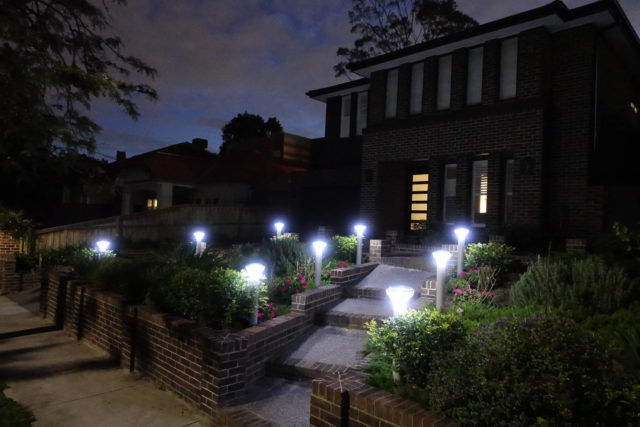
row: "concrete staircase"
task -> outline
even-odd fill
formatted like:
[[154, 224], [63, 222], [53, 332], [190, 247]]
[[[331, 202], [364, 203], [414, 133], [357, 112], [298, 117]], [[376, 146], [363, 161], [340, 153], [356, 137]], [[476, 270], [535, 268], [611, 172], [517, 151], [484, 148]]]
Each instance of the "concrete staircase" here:
[[[309, 419], [310, 380], [326, 374], [339, 374], [351, 369], [361, 370], [369, 361], [362, 353], [367, 337], [364, 324], [372, 320], [381, 321], [393, 315], [392, 307], [386, 292], [387, 287], [395, 285], [411, 286], [414, 290], [414, 297], [410, 303], [411, 308], [420, 309], [434, 300], [428, 296], [435, 281], [435, 274], [424, 271], [386, 265], [378, 265], [371, 273], [355, 285], [347, 285], [345, 297], [330, 309], [317, 314], [316, 319], [317, 324], [311, 334], [298, 341], [277, 359], [267, 363], [267, 371], [270, 376], [258, 382], [250, 394], [248, 403], [241, 406], [258, 418], [248, 419], [248, 424], [295, 426], [308, 425]], [[273, 405], [279, 405], [278, 418], [273, 419]], [[251, 400], [258, 396], [258, 401]], [[266, 419], [275, 423], [269, 424]]]

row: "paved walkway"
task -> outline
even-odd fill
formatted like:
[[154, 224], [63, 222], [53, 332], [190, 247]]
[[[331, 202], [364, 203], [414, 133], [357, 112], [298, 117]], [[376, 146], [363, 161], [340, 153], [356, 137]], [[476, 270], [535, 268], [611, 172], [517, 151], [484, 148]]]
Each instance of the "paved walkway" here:
[[36, 309], [37, 293], [32, 291], [12, 298], [23, 303], [21, 305], [4, 296], [0, 296], [0, 379], [9, 385], [4, 394], [30, 408], [36, 417], [35, 426], [95, 427], [108, 426], [126, 427], [131, 426], [201, 426], [209, 424], [205, 417], [169, 392], [161, 390], [148, 380], [136, 374], [131, 374], [109, 359], [107, 354], [75, 340], [61, 331], [55, 331], [51, 324], [29, 310]]

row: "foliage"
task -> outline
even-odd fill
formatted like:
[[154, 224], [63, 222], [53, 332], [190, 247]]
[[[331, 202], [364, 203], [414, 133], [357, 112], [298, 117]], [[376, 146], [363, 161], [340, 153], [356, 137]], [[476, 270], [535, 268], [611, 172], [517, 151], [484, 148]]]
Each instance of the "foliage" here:
[[17, 402], [5, 396], [4, 389], [7, 388], [6, 384], [0, 382], [0, 427], [30, 427], [35, 420], [33, 413], [28, 409]]
[[356, 262], [357, 250], [357, 236], [353, 235], [347, 236], [334, 235], [331, 240], [332, 242], [332, 257], [341, 260], [345, 260], [354, 263]]
[[619, 222], [615, 222], [613, 226], [613, 232], [616, 237], [623, 247], [627, 253], [640, 258], [640, 229], [631, 229], [625, 225]]
[[456, 0], [352, 0], [352, 7], [349, 13], [349, 22], [351, 26], [351, 33], [358, 35], [353, 48], [340, 47], [336, 53], [342, 60], [333, 68], [337, 76], [346, 74], [348, 64], [381, 54], [395, 51], [428, 40], [450, 34], [475, 26], [477, 22], [457, 9]]
[[583, 332], [573, 321], [553, 316], [538, 316], [521, 320], [513, 318], [500, 319], [472, 336], [466, 344], [458, 346], [444, 358], [435, 359], [428, 380], [427, 391], [433, 404], [464, 425], [510, 426], [552, 425], [629, 425], [639, 421], [637, 417], [638, 401], [606, 353], [590, 335]]
[[244, 153], [248, 152], [255, 148], [260, 149], [265, 149], [267, 138], [273, 135], [282, 133], [283, 129], [280, 123], [275, 117], [271, 117], [265, 122], [263, 118], [259, 115], [251, 114], [245, 111], [243, 114], [239, 114], [226, 124], [222, 129], [222, 136], [223, 142], [220, 148], [220, 154], [224, 155]]
[[268, 271], [273, 275], [281, 275], [289, 273], [293, 270], [297, 270], [298, 266], [306, 262], [310, 257], [308, 248], [303, 244], [293, 235], [288, 235], [284, 236], [274, 237], [267, 241], [264, 247], [264, 255], [268, 262]]
[[498, 274], [507, 271], [512, 263], [512, 257], [515, 250], [513, 247], [501, 243], [493, 242], [487, 243], [476, 243], [468, 245], [465, 254], [465, 260], [464, 264], [466, 269], [481, 267], [487, 265], [496, 270]]
[[[258, 259], [261, 251], [261, 247], [253, 243], [234, 244], [228, 252], [222, 251], [219, 253], [225, 258], [228, 267], [240, 271], [248, 264]], [[266, 266], [268, 272], [274, 275], [272, 266]]]
[[148, 273], [151, 266], [149, 262], [143, 262], [126, 259], [111, 257], [105, 257], [95, 264], [94, 268], [91, 269], [84, 278], [91, 284], [100, 288], [119, 293], [124, 296], [126, 301], [130, 303], [142, 303], [145, 299], [147, 292], [154, 282]]
[[269, 299], [265, 297], [260, 299], [259, 303], [258, 318], [259, 322], [263, 322], [271, 319], [276, 317], [281, 314], [278, 307], [272, 302], [268, 300]]
[[553, 308], [570, 311], [574, 314], [610, 313], [629, 304], [630, 296], [634, 294], [638, 284], [638, 279], [631, 280], [625, 273], [623, 269], [614, 265], [609, 265], [599, 258], [592, 255], [585, 258], [561, 259], [545, 258], [530, 265], [526, 271], [512, 288], [510, 296], [513, 303], [518, 305], [537, 304], [542, 306], [549, 310]]
[[475, 290], [482, 294], [490, 294], [496, 283], [496, 277], [497, 271], [485, 264], [484, 266], [470, 269], [466, 271], [463, 270], [460, 275], [450, 280], [448, 284], [448, 292], [460, 295], [460, 293], [455, 291], [455, 289], [466, 289]]
[[109, 251], [101, 253], [94, 249], [90, 249], [83, 246], [67, 246], [59, 249], [45, 250], [40, 252], [41, 263], [41, 267], [46, 270], [58, 266], [68, 266], [72, 267], [74, 277], [80, 279], [86, 279], [89, 274], [97, 267], [99, 263], [107, 259], [115, 256], [114, 252]]
[[483, 304], [467, 303], [464, 302], [457, 305], [454, 311], [458, 314], [468, 333], [476, 332], [483, 328], [483, 325], [490, 324], [503, 317], [509, 317], [524, 318], [532, 316], [540, 312], [541, 307], [533, 305], [521, 306], [500, 306]]
[[[31, 190], [37, 191], [57, 170], [60, 165], [69, 165], [69, 159], [77, 157], [77, 153], [84, 150], [93, 151], [95, 144], [95, 135], [101, 128], [86, 114], [96, 98], [105, 98], [119, 106], [133, 119], [139, 116], [134, 99], [140, 95], [153, 100], [157, 98], [155, 90], [148, 85], [134, 80], [138, 76], [155, 77], [156, 71], [139, 59], [124, 52], [122, 42], [117, 36], [106, 34], [111, 28], [110, 6], [126, 5], [126, 0], [95, 2], [88, 0], [38, 0], [8, 1], [0, 2], [0, 38], [3, 42], [0, 46], [0, 93], [4, 94], [0, 108], [0, 175], [6, 185], [2, 185], [2, 198], [10, 197], [24, 199], [33, 197]], [[48, 167], [53, 159], [59, 164], [54, 168]]]
[[36, 235], [35, 230], [35, 223], [30, 219], [25, 217], [22, 211], [14, 211], [0, 206], [0, 230], [6, 231], [10, 236], [16, 240], [26, 242], [28, 250], [32, 250], [35, 246]]
[[38, 258], [35, 254], [31, 254], [15, 252], [15, 268], [17, 272], [29, 272], [34, 270], [38, 265]]
[[222, 329], [239, 328], [247, 326], [254, 307], [253, 303], [256, 289], [248, 284], [238, 271], [222, 268], [207, 271], [191, 267], [178, 269], [169, 280], [162, 280], [152, 287], [149, 296], [151, 303], [158, 309], [182, 316], [216, 329]]
[[406, 382], [422, 387], [426, 386], [428, 375], [431, 369], [431, 363], [438, 358], [441, 353], [453, 349], [464, 337], [464, 326], [455, 313], [448, 313], [440, 312], [432, 308], [426, 308], [418, 311], [411, 311], [404, 315], [398, 316], [384, 320], [379, 328], [374, 320], [367, 324], [369, 337], [367, 345], [369, 349], [392, 361], [400, 375]]

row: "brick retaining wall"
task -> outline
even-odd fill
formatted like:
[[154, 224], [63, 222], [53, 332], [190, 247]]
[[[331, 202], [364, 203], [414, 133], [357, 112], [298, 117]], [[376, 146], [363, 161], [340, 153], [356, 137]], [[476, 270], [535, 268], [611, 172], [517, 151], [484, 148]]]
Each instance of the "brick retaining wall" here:
[[366, 384], [366, 375], [356, 371], [351, 371], [340, 377], [332, 377], [328, 376], [313, 380], [312, 386], [310, 426], [324, 427], [342, 425], [348, 425], [352, 427], [364, 426], [388, 426], [453, 427], [458, 425], [456, 421], [447, 418], [439, 411], [423, 409], [419, 404], [372, 387]]

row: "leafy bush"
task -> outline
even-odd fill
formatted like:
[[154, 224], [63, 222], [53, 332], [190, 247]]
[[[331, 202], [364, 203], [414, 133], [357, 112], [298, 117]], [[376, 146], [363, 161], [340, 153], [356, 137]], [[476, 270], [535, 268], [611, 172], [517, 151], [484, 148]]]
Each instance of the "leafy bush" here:
[[110, 257], [99, 261], [95, 266], [85, 277], [91, 284], [110, 291], [116, 292], [124, 296], [126, 301], [133, 303], [139, 303], [143, 302], [148, 291], [153, 282], [147, 271], [149, 270], [150, 264], [126, 259]]
[[280, 236], [275, 236], [268, 240], [264, 247], [264, 255], [268, 260], [268, 270], [271, 275], [283, 275], [297, 268], [297, 265], [306, 261], [310, 256], [308, 247], [297, 240], [296, 235], [284, 235]]
[[575, 314], [610, 313], [629, 304], [631, 295], [634, 294], [637, 280], [631, 280], [620, 267], [609, 265], [599, 258], [594, 256], [590, 256], [582, 259], [541, 259], [531, 265], [512, 288], [510, 296], [513, 303], [518, 305], [535, 304], [543, 306], [549, 310], [553, 308], [570, 311]]
[[183, 268], [174, 273], [171, 279], [161, 281], [152, 288], [149, 297], [154, 306], [161, 310], [182, 316], [217, 329], [241, 328], [248, 325], [253, 308], [253, 303], [256, 289], [248, 284], [238, 271], [221, 268], [217, 268], [211, 271], [207, 271], [194, 268]]
[[465, 336], [463, 324], [454, 313], [444, 313], [431, 308], [426, 308], [418, 311], [410, 311], [409, 313], [384, 320], [380, 327], [372, 320], [368, 325], [368, 349], [375, 352], [381, 356], [391, 360], [402, 378], [408, 382], [422, 387], [426, 386], [432, 362], [439, 357], [438, 355], [455, 347]]
[[6, 384], [0, 382], [0, 427], [27, 427], [32, 425], [32, 422], [36, 420], [32, 412], [17, 402], [5, 396], [4, 391]]
[[113, 252], [109, 251], [102, 253], [92, 249], [81, 246], [67, 246], [63, 248], [52, 250], [46, 250], [39, 253], [42, 260], [42, 268], [47, 269], [57, 266], [69, 266], [73, 268], [73, 275], [77, 278], [86, 278], [89, 273], [96, 268], [98, 264], [106, 259], [116, 256]]
[[611, 360], [593, 337], [585, 333], [572, 321], [553, 316], [535, 316], [522, 320], [502, 319], [474, 334], [465, 345], [460, 345], [445, 358], [435, 359], [428, 380], [428, 391], [431, 402], [464, 425], [486, 426], [575, 425], [635, 425], [639, 420], [637, 416], [638, 402]]
[[16, 271], [21, 272], [29, 272], [34, 270], [38, 265], [38, 256], [34, 254], [15, 252], [15, 267]]
[[336, 235], [332, 237], [332, 257], [341, 260], [346, 260], [355, 263], [357, 254], [357, 238], [355, 235], [345, 236]]
[[488, 265], [497, 271], [498, 273], [507, 271], [512, 263], [512, 256], [515, 249], [512, 247], [501, 243], [493, 242], [487, 243], [476, 243], [468, 245], [465, 254], [465, 269], [477, 268]]
[[457, 305], [464, 303], [486, 303], [491, 302], [494, 296], [492, 292], [496, 282], [496, 270], [486, 265], [465, 271], [462, 271], [460, 275], [448, 282], [448, 291], [454, 294], [454, 303]]

